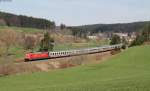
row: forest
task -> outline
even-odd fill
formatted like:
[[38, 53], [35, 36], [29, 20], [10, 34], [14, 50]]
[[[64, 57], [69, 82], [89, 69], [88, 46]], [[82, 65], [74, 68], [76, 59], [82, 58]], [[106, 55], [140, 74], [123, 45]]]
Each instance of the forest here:
[[0, 13], [0, 25], [9, 26], [23, 27], [27, 27], [30, 28], [28, 27], [32, 28], [45, 29], [50, 29], [55, 27], [55, 22], [48, 20], [40, 18], [29, 17], [24, 15], [17, 15], [9, 13], [1, 12]]
[[93, 34], [101, 32], [101, 33], [105, 33], [118, 32], [126, 33], [137, 32], [141, 30], [145, 25], [146, 24], [150, 21], [142, 21], [144, 22], [139, 22], [125, 23], [111, 24], [100, 24], [86, 25], [78, 26], [70, 27], [73, 31], [76, 30], [75, 34], [79, 34], [81, 35], [86, 33], [87, 34], [93, 35]]

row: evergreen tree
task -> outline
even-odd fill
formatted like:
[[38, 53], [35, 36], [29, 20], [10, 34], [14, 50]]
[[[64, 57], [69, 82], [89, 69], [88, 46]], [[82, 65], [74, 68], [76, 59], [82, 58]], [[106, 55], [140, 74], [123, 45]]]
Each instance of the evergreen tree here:
[[142, 45], [144, 42], [144, 36], [138, 35], [134, 41], [132, 42], [130, 46], [133, 47], [131, 46]]
[[37, 28], [42, 29], [48, 29], [55, 28], [55, 22], [40, 18], [28, 17], [29, 16], [17, 15], [9, 13], [0, 12], [0, 24], [6, 25], [9, 26], [25, 27]]
[[144, 42], [150, 41], [150, 23], [147, 23], [141, 32], [141, 34], [139, 34], [136, 38], [131, 44], [130, 46], [142, 45]]
[[66, 25], [64, 24], [60, 24], [60, 29], [62, 29], [62, 30], [66, 28]]
[[148, 25], [147, 23], [142, 31], [142, 36], [144, 37], [144, 41], [150, 41], [150, 22]]
[[126, 48], [128, 44], [127, 40], [126, 40], [124, 36], [122, 39], [122, 45], [123, 43], [122, 49], [126, 49]]
[[53, 43], [54, 43], [54, 39], [50, 37], [48, 32], [44, 34], [44, 38], [41, 40], [40, 47], [40, 51], [52, 51], [54, 46]]

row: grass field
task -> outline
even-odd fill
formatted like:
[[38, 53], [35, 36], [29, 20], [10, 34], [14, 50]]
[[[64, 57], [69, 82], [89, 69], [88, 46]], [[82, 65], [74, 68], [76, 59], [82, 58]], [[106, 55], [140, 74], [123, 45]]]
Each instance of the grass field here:
[[0, 32], [2, 30], [9, 29], [14, 30], [20, 32], [28, 33], [32, 33], [41, 32], [42, 30], [41, 29], [29, 28], [16, 27], [12, 27], [4, 26], [0, 26]]
[[93, 65], [89, 65], [72, 68], [59, 70], [54, 71], [45, 73], [37, 73], [21, 75], [16, 76], [2, 77], [0, 79], [0, 91], [150, 91], [150, 55], [149, 57], [150, 51], [150, 46], [143, 46], [139, 47], [135, 47], [127, 50], [115, 56], [100, 64]]
[[98, 47], [105, 45], [108, 45], [109, 43], [109, 41], [107, 40], [103, 40], [99, 42], [92, 40], [89, 41], [85, 43], [70, 43], [58, 44], [54, 46], [54, 51], [61, 50], [65, 50], [76, 49], [85, 48]]

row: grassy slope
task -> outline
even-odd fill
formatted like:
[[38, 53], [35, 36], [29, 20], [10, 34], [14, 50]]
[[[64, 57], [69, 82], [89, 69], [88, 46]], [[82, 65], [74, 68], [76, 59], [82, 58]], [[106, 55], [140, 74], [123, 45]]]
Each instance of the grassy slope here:
[[[98, 43], [94, 41], [90, 41], [87, 43], [78, 43], [74, 44], [68, 43], [58, 44], [54, 46], [54, 51], [63, 50], [76, 49], [81, 48], [94, 47], [106, 44], [108, 44], [108, 41], [103, 41], [100, 43]], [[0, 32], [1, 30], [5, 30], [9, 29], [14, 30], [18, 32], [30, 33], [30, 34], [38, 32], [42, 33], [43, 30], [39, 29], [31, 28], [27, 28], [15, 27], [1, 26], [0, 27]], [[10, 52], [13, 53], [14, 53], [14, 58], [23, 58], [25, 54], [26, 49], [25, 51], [22, 47], [17, 46], [13, 46], [12, 48], [11, 46]], [[35, 48], [35, 51], [39, 50]]]
[[28, 74], [19, 76], [15, 76], [5, 77], [0, 78], [0, 91], [150, 91], [150, 55], [149, 57], [150, 51], [150, 46], [144, 46], [140, 47], [137, 47], [129, 49], [107, 61], [106, 61], [101, 64], [77, 67], [68, 69], [64, 69], [47, 73], [40, 73]]
[[103, 46], [104, 45], [108, 45], [109, 43], [109, 41], [105, 40], [99, 42], [93, 41], [95, 40], [91, 40], [86, 43], [70, 43], [58, 44], [54, 46], [54, 51], [61, 50], [67, 50], [74, 49], [87, 48], [94, 47], [98, 47], [102, 45]]
[[[41, 29], [29, 28], [15, 27], [1, 26], [0, 27], [0, 31], [3, 30], [7, 30], [8, 29], [18, 31], [16, 32], [30, 33], [30, 34], [39, 32], [43, 31]], [[14, 54], [14, 56], [13, 54], [14, 58], [20, 58], [24, 57], [26, 49], [25, 51], [22, 47], [18, 46], [12, 46], [9, 51], [9, 52]]]
[[3, 30], [7, 29], [11, 29], [19, 32], [30, 33], [42, 32], [41, 31], [41, 29], [29, 28], [16, 27], [12, 27], [4, 26], [0, 26], [0, 31]]

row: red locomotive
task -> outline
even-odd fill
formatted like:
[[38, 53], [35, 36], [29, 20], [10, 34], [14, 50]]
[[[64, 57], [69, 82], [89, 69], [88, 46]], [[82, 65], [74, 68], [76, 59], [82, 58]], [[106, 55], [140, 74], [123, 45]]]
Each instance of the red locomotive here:
[[49, 53], [47, 52], [40, 52], [36, 53], [29, 53], [25, 55], [25, 61], [36, 60], [41, 59], [45, 59], [49, 58]]

